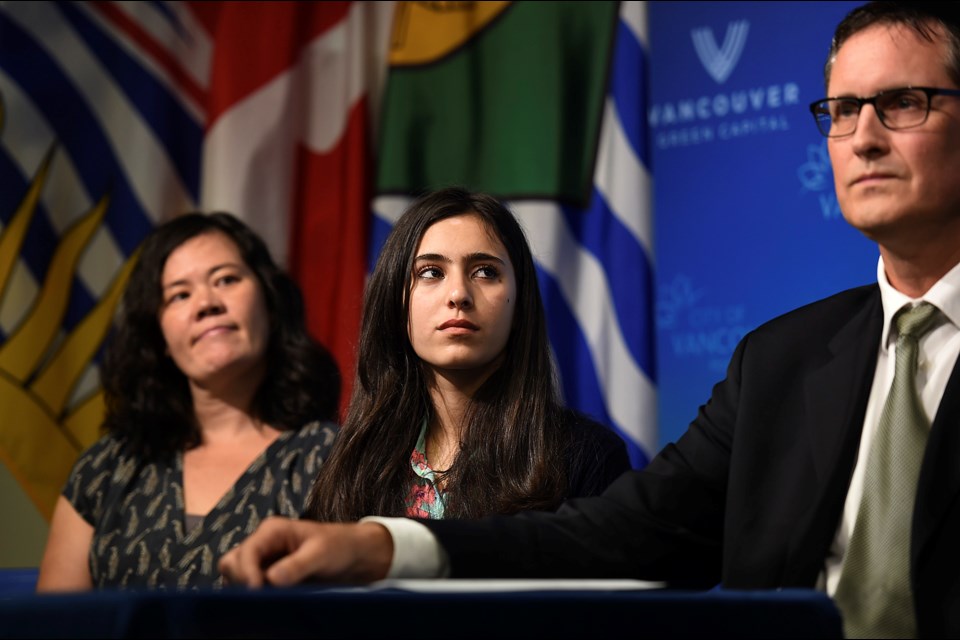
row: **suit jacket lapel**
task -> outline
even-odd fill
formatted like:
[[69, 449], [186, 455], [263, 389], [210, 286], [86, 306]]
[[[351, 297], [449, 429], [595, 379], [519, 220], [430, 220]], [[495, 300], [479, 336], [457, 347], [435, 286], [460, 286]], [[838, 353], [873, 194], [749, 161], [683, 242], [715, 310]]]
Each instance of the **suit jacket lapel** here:
[[799, 520], [791, 546], [795, 561], [789, 563], [791, 575], [787, 576], [787, 583], [814, 585], [837, 529], [845, 501], [860, 439], [866, 407], [874, 375], [882, 325], [882, 310], [878, 288], [875, 293], [830, 340], [823, 362], [808, 373], [805, 381], [806, 407], [809, 417], [808, 431], [816, 478], [810, 479], [816, 494], [814, 507], [806, 512]]
[[917, 499], [915, 505], [912, 534], [914, 542], [912, 546], [914, 560], [918, 559], [930, 537], [936, 531], [950, 504], [955, 503], [960, 492], [960, 361], [954, 368], [945, 390], [932, 425], [919, 478]]
[[817, 478], [822, 487], [827, 486], [846, 495], [847, 484], [837, 488], [831, 480], [839, 467], [850, 478], [855, 460], [867, 404], [874, 375], [882, 325], [882, 308], [878, 291], [828, 343], [828, 355], [824, 363], [809, 374], [806, 381], [807, 405], [811, 416], [810, 433]]

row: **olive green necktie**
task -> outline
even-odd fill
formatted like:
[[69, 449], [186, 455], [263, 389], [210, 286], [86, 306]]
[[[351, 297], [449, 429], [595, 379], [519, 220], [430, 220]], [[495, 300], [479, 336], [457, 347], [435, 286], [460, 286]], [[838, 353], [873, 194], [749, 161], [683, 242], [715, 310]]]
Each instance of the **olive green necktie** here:
[[835, 600], [843, 615], [845, 634], [850, 638], [873, 637], [916, 637], [916, 625], [910, 578], [910, 535], [917, 482], [929, 430], [929, 423], [916, 389], [919, 340], [944, 318], [932, 304], [923, 302], [912, 308], [903, 307], [894, 318], [898, 330], [894, 379], [883, 409], [867, 462], [858, 514], [845, 556]]

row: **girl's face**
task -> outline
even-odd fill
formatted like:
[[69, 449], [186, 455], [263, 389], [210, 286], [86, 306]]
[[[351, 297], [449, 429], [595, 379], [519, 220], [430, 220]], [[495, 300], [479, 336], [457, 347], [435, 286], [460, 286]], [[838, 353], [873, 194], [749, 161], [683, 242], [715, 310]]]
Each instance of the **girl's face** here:
[[503, 243], [477, 214], [468, 213], [437, 221], [425, 231], [415, 254], [409, 302], [408, 336], [416, 354], [436, 372], [456, 371], [461, 379], [464, 372], [476, 372], [478, 379], [484, 378], [499, 365], [510, 334], [516, 301], [516, 280], [514, 270]]

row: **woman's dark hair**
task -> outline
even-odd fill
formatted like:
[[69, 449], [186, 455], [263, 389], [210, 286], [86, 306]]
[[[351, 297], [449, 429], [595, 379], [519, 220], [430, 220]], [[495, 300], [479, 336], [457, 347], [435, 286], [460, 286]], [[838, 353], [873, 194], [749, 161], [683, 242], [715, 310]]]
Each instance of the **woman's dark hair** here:
[[841, 47], [852, 36], [874, 25], [902, 25], [911, 29], [923, 39], [933, 42], [938, 35], [936, 30], [941, 29], [947, 45], [946, 70], [956, 85], [960, 87], [960, 12], [953, 3], [941, 2], [917, 2], [873, 1], [857, 7], [850, 11], [836, 27], [824, 71], [825, 82], [828, 89], [833, 65]]
[[515, 272], [517, 299], [503, 363], [474, 394], [461, 431], [460, 452], [445, 477], [445, 517], [473, 517], [493, 513], [510, 513], [527, 509], [556, 509], [567, 487], [566, 450], [569, 439], [563, 423], [542, 304], [532, 255], [521, 227], [509, 210], [493, 197], [456, 188], [448, 188], [417, 198], [400, 218], [382, 249], [365, 295], [356, 379], [348, 414], [333, 451], [321, 470], [308, 501], [307, 515], [320, 520], [351, 521], [367, 515], [405, 515], [405, 498], [415, 478], [410, 461], [424, 419], [430, 422], [434, 411], [421, 361], [409, 341], [407, 330], [415, 253], [426, 230], [440, 220], [466, 214], [477, 215], [505, 246]]
[[329, 352], [307, 334], [302, 297], [297, 284], [274, 263], [264, 242], [247, 226], [229, 213], [184, 213], [156, 228], [143, 242], [138, 260], [125, 289], [120, 317], [107, 344], [101, 371], [107, 409], [104, 430], [123, 437], [134, 452], [149, 459], [198, 446], [200, 438], [187, 379], [166, 353], [166, 344], [158, 321], [162, 302], [161, 276], [169, 255], [187, 240], [205, 234], [220, 233], [228, 237], [237, 247], [244, 262], [254, 272], [264, 297], [269, 316], [270, 333], [266, 356], [266, 373], [252, 405], [257, 418], [280, 430], [299, 429], [315, 420], [335, 420], [340, 384], [339, 368]]

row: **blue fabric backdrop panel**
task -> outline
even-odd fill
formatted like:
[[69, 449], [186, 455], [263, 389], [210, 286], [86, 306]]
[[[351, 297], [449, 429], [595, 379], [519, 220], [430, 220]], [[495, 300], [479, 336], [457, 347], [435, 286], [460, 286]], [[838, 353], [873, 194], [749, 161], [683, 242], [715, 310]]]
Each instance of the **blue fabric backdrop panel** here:
[[650, 6], [651, 82], [648, 115], [654, 183], [657, 280], [657, 338], [661, 446], [681, 435], [724, 372], [737, 342], [749, 330], [786, 311], [839, 290], [874, 281], [878, 254], [875, 246], [844, 222], [837, 205], [825, 141], [816, 130], [807, 104], [825, 95], [823, 68], [835, 25], [859, 2], [652, 2]]

